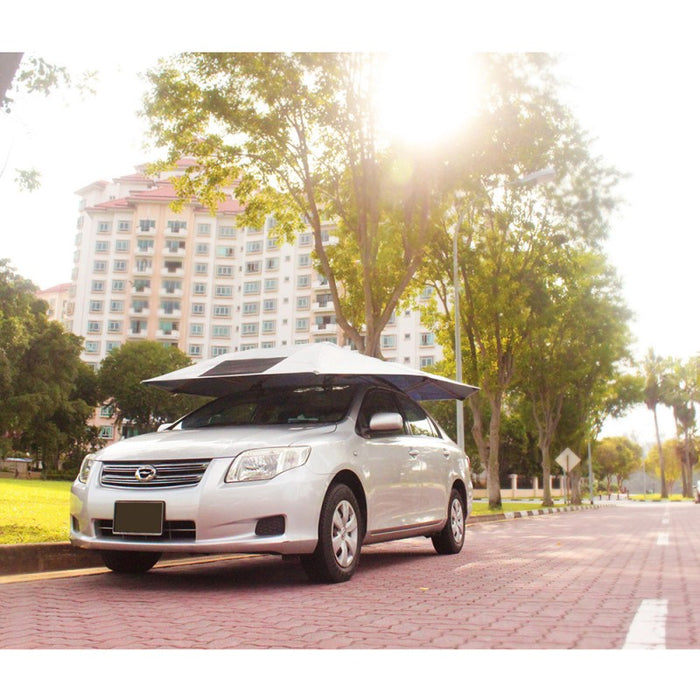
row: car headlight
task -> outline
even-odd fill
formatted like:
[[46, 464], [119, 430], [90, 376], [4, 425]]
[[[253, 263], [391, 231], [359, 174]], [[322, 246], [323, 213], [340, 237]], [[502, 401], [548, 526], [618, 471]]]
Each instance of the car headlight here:
[[98, 462], [96, 459], [94, 454], [88, 454], [83, 460], [80, 470], [77, 477], [78, 481], [84, 484], [87, 483], [88, 478], [90, 473], [93, 468]]
[[269, 480], [283, 472], [303, 465], [307, 460], [311, 450], [310, 446], [300, 447], [264, 448], [245, 451], [235, 458], [226, 475], [225, 479], [226, 483], [259, 480]]

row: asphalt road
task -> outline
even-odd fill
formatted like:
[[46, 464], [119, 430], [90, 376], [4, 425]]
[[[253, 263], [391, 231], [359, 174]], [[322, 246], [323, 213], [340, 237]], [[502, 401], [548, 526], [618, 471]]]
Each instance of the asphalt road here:
[[327, 586], [309, 584], [299, 564], [274, 557], [237, 557], [197, 564], [159, 566], [144, 577], [120, 576], [98, 570], [0, 579], [0, 649], [486, 649], [700, 649], [700, 506], [691, 503], [643, 504], [621, 502], [598, 509], [479, 524], [469, 527], [465, 549], [457, 556], [437, 556], [428, 539], [414, 539], [363, 548], [359, 570], [349, 583]]

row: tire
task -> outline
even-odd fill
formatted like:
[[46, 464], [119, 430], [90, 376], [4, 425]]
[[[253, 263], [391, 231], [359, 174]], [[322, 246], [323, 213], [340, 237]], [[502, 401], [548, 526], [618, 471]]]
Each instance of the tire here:
[[466, 524], [464, 500], [461, 494], [456, 489], [452, 489], [448, 506], [448, 516], [444, 527], [441, 532], [431, 537], [434, 548], [437, 553], [446, 555], [459, 553], [464, 545], [466, 530]]
[[116, 573], [137, 574], [141, 574], [147, 572], [157, 563], [161, 556], [160, 552], [107, 551], [100, 551], [101, 556], [106, 567]]
[[344, 484], [336, 484], [329, 489], [324, 500], [319, 519], [318, 543], [313, 553], [301, 557], [302, 566], [311, 580], [315, 582], [332, 583], [344, 582], [350, 579], [358, 566], [364, 530], [363, 517], [356, 497], [351, 488]]

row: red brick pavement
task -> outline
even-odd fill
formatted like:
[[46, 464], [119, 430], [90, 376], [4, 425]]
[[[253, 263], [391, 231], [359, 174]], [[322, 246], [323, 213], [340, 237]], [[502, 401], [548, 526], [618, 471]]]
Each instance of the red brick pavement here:
[[[0, 583], [0, 648], [7, 649], [532, 649], [621, 649], [631, 622], [643, 598], [668, 599], [666, 643], [669, 648], [699, 648], [700, 642], [700, 507], [691, 504], [626, 505], [470, 526], [465, 550], [458, 556], [436, 556], [428, 539], [416, 539], [364, 548], [359, 570], [349, 583], [329, 586], [310, 585], [298, 564], [268, 556], [157, 568], [143, 578], [101, 574], [57, 579]], [[668, 545], [658, 544], [658, 534], [668, 532]]]

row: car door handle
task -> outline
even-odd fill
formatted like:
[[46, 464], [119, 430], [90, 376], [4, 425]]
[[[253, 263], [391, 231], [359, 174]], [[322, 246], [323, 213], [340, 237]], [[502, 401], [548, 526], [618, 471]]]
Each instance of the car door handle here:
[[450, 453], [449, 450], [445, 449], [443, 449], [443, 457], [447, 459], [451, 458], [450, 457]]
[[420, 454], [419, 450], [415, 449], [410, 449], [409, 452], [410, 457], [414, 458], [418, 456]]

